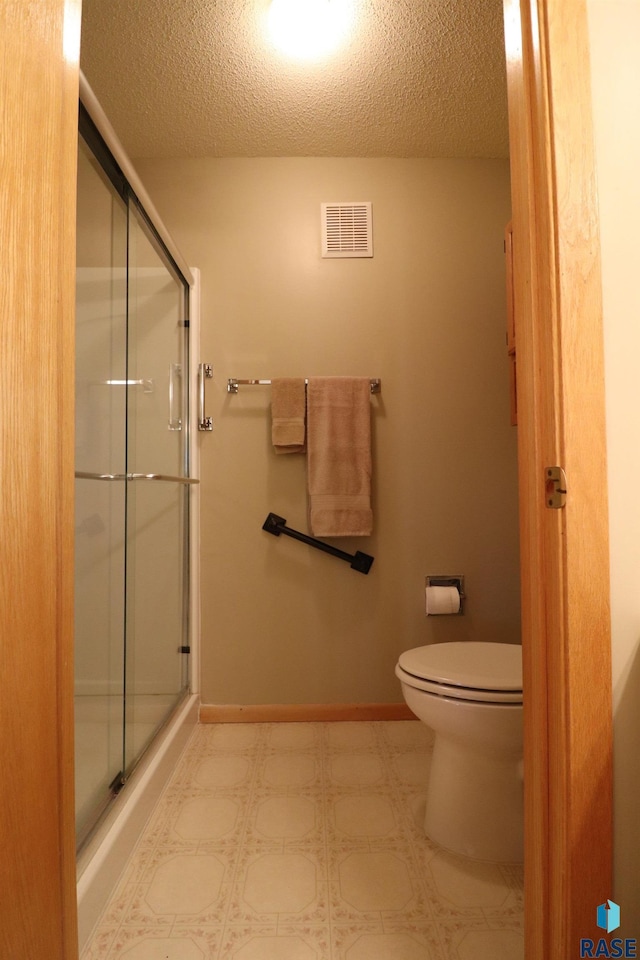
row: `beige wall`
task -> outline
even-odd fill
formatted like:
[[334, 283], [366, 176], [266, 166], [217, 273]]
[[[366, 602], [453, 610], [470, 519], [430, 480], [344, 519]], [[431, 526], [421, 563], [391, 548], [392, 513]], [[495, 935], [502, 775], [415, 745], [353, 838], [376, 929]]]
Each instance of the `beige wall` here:
[[[208, 384], [208, 411], [216, 421], [213, 434], [202, 435], [202, 701], [208, 703], [396, 702], [402, 700], [393, 669], [400, 650], [425, 643], [459, 639], [519, 641], [516, 459], [516, 430], [509, 425], [508, 375], [506, 358], [503, 229], [510, 210], [508, 162], [455, 160], [263, 159], [137, 161], [137, 168], [162, 217], [188, 261], [202, 271], [202, 359], [214, 365], [216, 379]], [[291, 527], [306, 530], [305, 460], [274, 455], [270, 445], [269, 387], [245, 387], [235, 396], [226, 393], [226, 379], [315, 375], [358, 375], [382, 377], [382, 394], [371, 403], [374, 439], [374, 535], [337, 543], [351, 553], [357, 548], [376, 556], [371, 573], [363, 577], [341, 562], [290, 539], [270, 537], [260, 528], [270, 510], [284, 517]], [[322, 260], [319, 251], [321, 201], [373, 202], [374, 259]], [[464, 573], [468, 600], [464, 617], [425, 618], [424, 575]]]
[[640, 746], [640, 593], [640, 399], [638, 389], [638, 359], [640, 355], [640, 288], [638, 284], [638, 224], [640, 220], [640, 133], [637, 122], [640, 103], [640, 3], [636, 0], [589, 0], [593, 92], [602, 242], [610, 513], [612, 629], [613, 643], [615, 880], [613, 898], [621, 905], [624, 936], [640, 936], [640, 900], [638, 890], [640, 851]]

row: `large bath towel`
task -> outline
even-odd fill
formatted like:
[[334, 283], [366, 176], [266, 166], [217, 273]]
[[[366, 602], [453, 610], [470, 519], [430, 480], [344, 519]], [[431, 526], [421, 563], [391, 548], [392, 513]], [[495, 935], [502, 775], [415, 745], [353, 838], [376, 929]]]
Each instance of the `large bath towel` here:
[[305, 451], [305, 411], [306, 397], [305, 380], [301, 378], [281, 378], [272, 380], [271, 388], [272, 426], [272, 441], [276, 453], [281, 454], [300, 453]]
[[371, 487], [371, 447], [370, 380], [366, 378], [333, 377], [309, 379], [307, 393], [307, 430], [310, 531], [316, 536], [368, 536], [372, 530]]

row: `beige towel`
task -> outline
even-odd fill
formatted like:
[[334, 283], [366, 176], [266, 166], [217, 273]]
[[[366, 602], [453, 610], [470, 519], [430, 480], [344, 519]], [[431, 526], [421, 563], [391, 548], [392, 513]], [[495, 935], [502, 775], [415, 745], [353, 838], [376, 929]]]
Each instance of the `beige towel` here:
[[313, 378], [308, 381], [307, 403], [308, 480], [310, 524], [312, 533], [317, 536], [368, 536], [372, 530], [371, 489], [371, 469], [370, 379], [365, 378], [333, 378]]
[[272, 424], [272, 442], [277, 454], [301, 453], [305, 451], [305, 407], [306, 399], [305, 380], [301, 378], [281, 378], [272, 380], [271, 389]]

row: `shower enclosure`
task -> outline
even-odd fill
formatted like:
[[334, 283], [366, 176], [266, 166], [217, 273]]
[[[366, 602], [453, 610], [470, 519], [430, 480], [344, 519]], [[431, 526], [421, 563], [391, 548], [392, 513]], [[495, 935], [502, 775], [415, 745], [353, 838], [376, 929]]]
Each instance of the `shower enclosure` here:
[[82, 845], [151, 742], [189, 691], [189, 490], [194, 480], [189, 477], [189, 284], [168, 251], [86, 111], [81, 106], [78, 162], [76, 388], [76, 813], [78, 846]]

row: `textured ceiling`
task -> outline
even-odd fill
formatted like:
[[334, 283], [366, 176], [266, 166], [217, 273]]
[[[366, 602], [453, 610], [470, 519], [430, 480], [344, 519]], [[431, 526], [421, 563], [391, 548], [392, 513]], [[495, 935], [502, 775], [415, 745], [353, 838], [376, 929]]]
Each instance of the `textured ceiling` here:
[[507, 157], [508, 140], [502, 0], [354, 0], [356, 19], [352, 34], [339, 52], [321, 62], [302, 65], [280, 55], [270, 45], [264, 29], [268, 0], [83, 0], [82, 70], [131, 157], [264, 156], [456, 157]]

